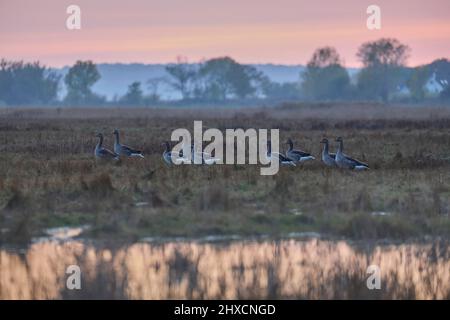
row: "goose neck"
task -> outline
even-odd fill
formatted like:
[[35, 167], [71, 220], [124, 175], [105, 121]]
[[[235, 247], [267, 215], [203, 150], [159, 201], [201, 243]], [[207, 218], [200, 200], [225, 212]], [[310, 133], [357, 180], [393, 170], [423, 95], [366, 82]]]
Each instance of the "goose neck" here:
[[288, 141], [289, 146], [288, 151], [292, 151], [293, 149], [293, 142], [292, 141]]
[[339, 143], [338, 152], [342, 153], [344, 148], [343, 144], [343, 140], [340, 140]]
[[324, 145], [323, 152], [324, 154], [328, 154], [329, 152], [329, 146], [328, 142], [325, 142]]

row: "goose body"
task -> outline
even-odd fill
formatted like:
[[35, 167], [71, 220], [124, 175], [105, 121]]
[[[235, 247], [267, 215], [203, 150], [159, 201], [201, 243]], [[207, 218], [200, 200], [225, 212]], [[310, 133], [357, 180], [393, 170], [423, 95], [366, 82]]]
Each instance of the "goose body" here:
[[194, 143], [192, 143], [191, 146], [191, 157], [192, 163], [196, 164], [195, 163], [195, 159], [197, 159], [200, 157], [202, 165], [203, 164], [211, 165], [214, 164], [221, 159], [213, 157], [210, 153], [201, 151], [196, 151], [194, 145]]
[[189, 160], [188, 159], [183, 157], [183, 150], [181, 150], [177, 153], [172, 151], [171, 152], [170, 143], [166, 141], [162, 145], [166, 146], [165, 147], [165, 151], [163, 153], [163, 160], [164, 160], [166, 164], [170, 166], [174, 164], [175, 160], [175, 164], [180, 164], [185, 162], [189, 162]]
[[106, 160], [119, 160], [119, 155], [106, 148], [103, 147], [103, 134], [100, 133], [96, 135], [99, 139], [99, 141], [96, 146], [94, 152], [94, 154], [97, 159]]
[[288, 158], [284, 155], [282, 153], [274, 152], [271, 151], [271, 141], [268, 141], [267, 144], [267, 158], [270, 162], [272, 159], [272, 157], [278, 160], [281, 165], [285, 165], [296, 166], [296, 164], [292, 160]]
[[299, 150], [297, 150], [293, 149], [293, 141], [290, 139], [288, 139], [287, 143], [289, 147], [288, 151], [286, 153], [286, 157], [293, 161], [295, 163], [301, 163], [307, 161], [314, 160], [315, 158], [310, 154], [306, 152]]
[[336, 156], [337, 155], [333, 153], [329, 153], [329, 143], [328, 139], [325, 138], [320, 142], [324, 144], [324, 147], [322, 153], [322, 162], [326, 165], [330, 167], [336, 167], [337, 165], [335, 160]]
[[339, 144], [338, 150], [336, 154], [335, 161], [338, 167], [348, 169], [359, 170], [363, 170], [370, 169], [368, 165], [358, 160], [352, 158], [348, 156], [343, 153], [343, 140], [340, 136], [335, 140], [340, 143]]
[[142, 151], [134, 149], [122, 144], [120, 144], [120, 139], [119, 132], [116, 128], [113, 133], [115, 135], [114, 152], [119, 155], [121, 156], [132, 157], [137, 157], [144, 158]]

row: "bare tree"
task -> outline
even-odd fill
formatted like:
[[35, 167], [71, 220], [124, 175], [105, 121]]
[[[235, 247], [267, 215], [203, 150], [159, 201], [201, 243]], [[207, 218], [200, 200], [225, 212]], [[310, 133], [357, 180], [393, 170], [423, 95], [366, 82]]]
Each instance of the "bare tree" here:
[[170, 82], [172, 87], [180, 92], [183, 100], [189, 98], [190, 92], [189, 84], [193, 81], [196, 75], [195, 67], [188, 63], [186, 58], [179, 56], [177, 58], [177, 62], [173, 64], [166, 66], [166, 71], [170, 74], [174, 81]]
[[150, 101], [158, 101], [160, 98], [159, 89], [161, 84], [167, 83], [171, 84], [170, 83], [165, 77], [156, 77], [147, 80], [147, 85], [149, 92], [149, 97]]

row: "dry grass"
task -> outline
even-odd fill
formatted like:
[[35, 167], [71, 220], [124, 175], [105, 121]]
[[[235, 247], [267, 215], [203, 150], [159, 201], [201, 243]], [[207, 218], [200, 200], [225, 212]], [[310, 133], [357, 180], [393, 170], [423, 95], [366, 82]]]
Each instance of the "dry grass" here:
[[[21, 258], [18, 254], [0, 251], [0, 299], [217, 299], [265, 299], [269, 298], [288, 299], [450, 299], [450, 253], [448, 243], [443, 242], [433, 245], [405, 244], [401, 245], [352, 247], [346, 242], [311, 241], [299, 242], [293, 240], [277, 242], [241, 242], [217, 245], [196, 243], [172, 243], [157, 245], [140, 243], [115, 249], [96, 248], [77, 242], [59, 244], [50, 242], [32, 245]], [[65, 286], [67, 276], [64, 270], [73, 263], [81, 267], [81, 290], [67, 290]], [[381, 290], [368, 290], [366, 268], [372, 264], [379, 265], [381, 273]]]
[[[450, 142], [448, 129], [450, 125], [450, 108], [430, 108], [390, 107], [374, 105], [287, 105], [279, 108], [225, 109], [31, 109], [0, 109], [0, 242], [26, 242], [45, 227], [86, 224], [93, 225], [91, 236], [138, 239], [143, 236], [194, 236], [214, 234], [256, 234], [283, 235], [291, 232], [314, 231], [332, 235], [366, 239], [422, 237], [426, 235], [446, 237], [450, 236]], [[296, 168], [284, 168], [274, 177], [262, 177], [257, 166], [191, 166], [169, 168], [163, 163], [161, 141], [170, 139], [171, 130], [181, 127], [192, 128], [194, 120], [203, 120], [205, 127], [230, 128], [279, 128], [283, 140], [291, 136], [299, 148], [307, 150], [319, 157], [321, 137], [344, 136], [346, 152], [369, 163], [372, 170], [361, 173], [325, 169], [319, 161]], [[102, 131], [106, 136], [106, 145], [112, 146], [113, 138], [110, 133], [115, 127], [123, 131], [122, 142], [143, 150], [147, 158], [127, 160], [117, 164], [102, 165], [93, 160], [93, 149], [96, 143], [95, 132]], [[386, 216], [374, 215], [373, 212], [387, 212]]]

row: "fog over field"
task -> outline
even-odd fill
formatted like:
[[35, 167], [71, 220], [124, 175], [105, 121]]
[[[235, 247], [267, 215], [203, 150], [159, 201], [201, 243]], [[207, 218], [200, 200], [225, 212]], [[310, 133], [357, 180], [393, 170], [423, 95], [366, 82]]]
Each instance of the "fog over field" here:
[[[128, 64], [117, 63], [117, 64], [101, 63], [97, 65], [101, 78], [93, 87], [93, 91], [101, 95], [106, 96], [108, 100], [112, 100], [116, 96], [122, 96], [126, 93], [128, 85], [135, 81], [143, 83], [144, 92], [148, 90], [146, 83], [151, 79], [166, 79], [166, 83], [163, 82], [159, 85], [158, 92], [163, 100], [176, 100], [181, 98], [180, 94], [174, 91], [172, 87], [167, 83], [170, 79], [170, 76], [165, 69], [166, 64], [144, 64], [140, 63]], [[300, 75], [305, 66], [297, 65], [256, 64], [255, 64], [254, 67], [268, 76], [270, 80], [279, 83], [295, 83], [300, 81]], [[51, 70], [64, 77], [67, 74], [69, 67], [55, 68]], [[63, 85], [59, 94], [62, 98], [66, 94], [66, 90]], [[357, 69], [349, 69], [349, 72], [356, 72]]]

